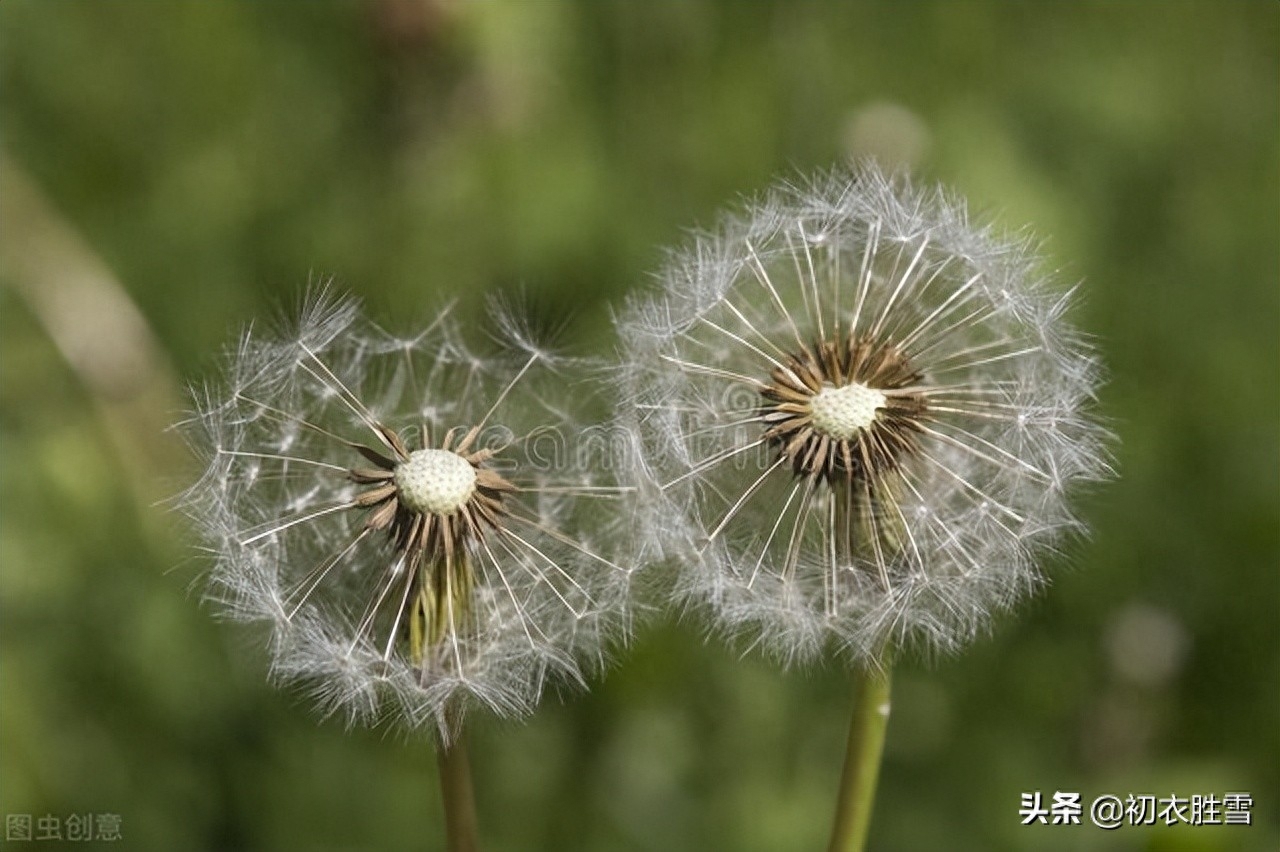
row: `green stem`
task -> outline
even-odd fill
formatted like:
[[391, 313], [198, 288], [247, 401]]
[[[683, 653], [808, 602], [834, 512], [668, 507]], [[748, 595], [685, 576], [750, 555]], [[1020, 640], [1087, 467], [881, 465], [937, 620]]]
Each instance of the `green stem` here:
[[479, 852], [478, 827], [469, 760], [464, 732], [460, 731], [448, 746], [441, 742], [437, 744], [437, 758], [445, 820], [446, 848], [449, 852]]
[[830, 844], [828, 852], [860, 852], [864, 849], [871, 820], [875, 792], [890, 709], [890, 676], [888, 668], [881, 670], [865, 668], [858, 671], [855, 680], [856, 691]]

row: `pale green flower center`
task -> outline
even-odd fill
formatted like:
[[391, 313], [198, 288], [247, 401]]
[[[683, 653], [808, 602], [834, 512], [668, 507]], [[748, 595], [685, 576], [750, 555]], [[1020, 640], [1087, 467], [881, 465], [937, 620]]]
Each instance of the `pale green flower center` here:
[[886, 406], [886, 397], [881, 391], [856, 382], [839, 387], [827, 385], [810, 400], [811, 419], [814, 429], [834, 438], [848, 440], [853, 438], [860, 430], [867, 429], [875, 422], [878, 410]]
[[404, 505], [415, 512], [442, 515], [452, 514], [462, 508], [474, 493], [477, 473], [471, 463], [454, 452], [437, 449], [423, 449], [411, 453], [406, 461], [396, 466], [394, 476], [399, 498]]

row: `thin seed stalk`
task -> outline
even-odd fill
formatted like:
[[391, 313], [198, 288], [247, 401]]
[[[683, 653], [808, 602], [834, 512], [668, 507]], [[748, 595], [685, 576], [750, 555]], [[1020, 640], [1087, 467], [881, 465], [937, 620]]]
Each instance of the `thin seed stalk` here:
[[469, 759], [464, 732], [460, 731], [448, 746], [442, 742], [437, 743], [437, 759], [445, 821], [446, 845], [447, 852], [478, 852], [479, 848], [477, 822]]
[[[873, 659], [879, 660], [855, 669], [854, 682], [855, 692], [844, 761], [828, 852], [863, 852], [868, 835], [890, 709], [890, 655], [885, 645]], [[844, 482], [846, 487], [833, 489], [834, 508], [833, 527], [839, 558], [853, 559], [861, 547], [867, 549], [879, 573], [879, 581], [888, 593], [890, 586], [885, 560], [885, 551], [901, 552], [905, 520], [896, 503], [899, 478], [886, 472], [872, 480], [861, 479], [862, 494], [858, 490], [852, 475]], [[877, 501], [882, 509], [892, 507], [894, 512], [877, 511]]]
[[890, 670], [864, 667], [855, 675], [855, 697], [830, 844], [828, 852], [863, 852], [871, 820], [886, 730], [890, 712]]

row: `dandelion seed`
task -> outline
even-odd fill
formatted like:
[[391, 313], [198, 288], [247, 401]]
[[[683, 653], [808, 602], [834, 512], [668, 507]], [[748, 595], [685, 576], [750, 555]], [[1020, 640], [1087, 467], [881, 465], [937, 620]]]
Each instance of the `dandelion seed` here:
[[1105, 432], [1089, 413], [1100, 369], [1089, 344], [1063, 318], [1067, 301], [1042, 274], [1027, 242], [1002, 238], [970, 222], [962, 204], [939, 191], [925, 191], [866, 167], [797, 185], [783, 184], [672, 258], [657, 296], [634, 299], [617, 323], [623, 340], [622, 382], [630, 403], [624, 419], [636, 437], [632, 472], [643, 526], [675, 567], [674, 598], [708, 613], [716, 627], [788, 663], [812, 660], [833, 647], [855, 662], [878, 658], [884, 649], [914, 646], [928, 652], [955, 650], [988, 626], [991, 615], [1042, 584], [1037, 556], [1079, 525], [1066, 503], [1071, 484], [1106, 476]]
[[548, 682], [580, 683], [625, 621], [630, 572], [622, 561], [583, 542], [616, 539], [607, 505], [620, 491], [603, 466], [524, 454], [523, 435], [551, 430], [572, 438], [582, 426], [565, 413], [573, 407], [547, 391], [566, 382], [553, 355], [514, 340], [520, 356], [475, 354], [446, 311], [412, 337], [397, 337], [363, 320], [355, 303], [322, 295], [309, 301], [299, 322], [277, 335], [248, 332], [227, 359], [225, 383], [200, 395], [186, 431], [208, 468], [182, 500], [215, 556], [208, 593], [230, 617], [270, 625], [274, 676], [309, 685], [323, 712], [344, 714], [348, 721], [434, 729], [447, 745], [467, 712], [480, 705], [505, 718], [530, 713]]

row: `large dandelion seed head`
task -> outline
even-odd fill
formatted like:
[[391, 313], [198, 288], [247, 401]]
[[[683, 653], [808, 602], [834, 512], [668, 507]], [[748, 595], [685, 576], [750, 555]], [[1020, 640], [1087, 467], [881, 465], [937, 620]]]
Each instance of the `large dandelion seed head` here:
[[671, 567], [674, 599], [709, 613], [715, 626], [787, 662], [811, 660], [835, 646], [851, 659], [878, 658], [886, 649], [913, 646], [927, 652], [955, 650], [988, 625], [992, 615], [1042, 584], [1038, 558], [1079, 524], [1066, 501], [1070, 485], [1107, 475], [1106, 432], [1090, 414], [1099, 364], [1087, 341], [1064, 318], [1069, 299], [1046, 278], [1027, 240], [1007, 239], [969, 221], [962, 202], [865, 166], [799, 184], [783, 183], [672, 257], [655, 296], [633, 299], [617, 322], [624, 346], [620, 378], [628, 403], [620, 420], [634, 434], [630, 468], [641, 522]]
[[620, 495], [607, 466], [573, 451], [583, 425], [573, 414], [590, 395], [560, 370], [564, 364], [528, 342], [508, 317], [499, 317], [508, 344], [497, 352], [476, 350], [445, 310], [411, 336], [396, 336], [365, 320], [354, 302], [322, 295], [309, 301], [300, 318], [273, 332], [248, 331], [226, 360], [224, 380], [197, 395], [197, 410], [183, 426], [208, 467], [182, 500], [213, 556], [207, 591], [223, 614], [270, 627], [273, 675], [307, 684], [324, 712], [344, 715], [348, 721], [436, 729], [447, 742], [467, 711], [480, 705], [506, 718], [530, 713], [548, 683], [579, 684], [605, 654], [607, 641], [625, 625], [629, 572], [623, 567], [610, 503]]

